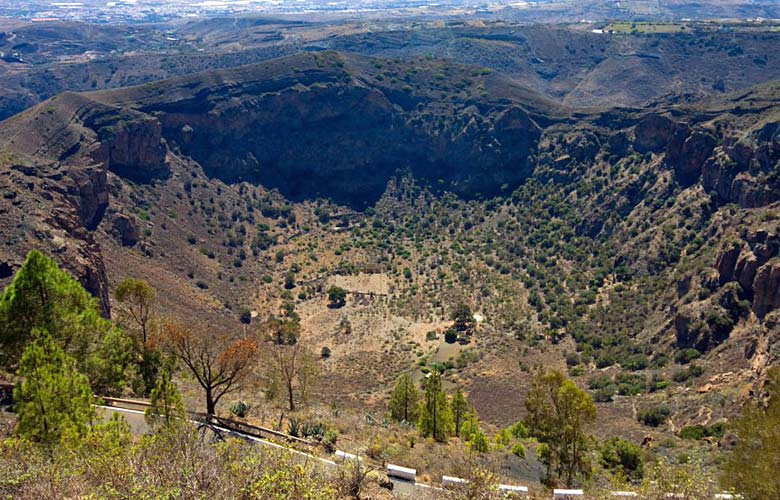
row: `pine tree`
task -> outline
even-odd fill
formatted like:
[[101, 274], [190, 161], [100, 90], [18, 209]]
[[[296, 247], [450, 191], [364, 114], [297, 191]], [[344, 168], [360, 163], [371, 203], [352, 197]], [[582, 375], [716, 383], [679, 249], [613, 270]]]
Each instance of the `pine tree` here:
[[389, 407], [391, 418], [397, 421], [414, 422], [417, 420], [417, 409], [419, 398], [419, 392], [416, 387], [409, 374], [403, 374], [397, 381], [391, 396]]
[[419, 409], [419, 414], [418, 427], [421, 433], [425, 437], [431, 436], [437, 441], [442, 442], [446, 442], [451, 434], [453, 425], [451, 409], [448, 403], [446, 394], [443, 389], [441, 375], [438, 371], [434, 370], [429, 375], [426, 382], [425, 393]]
[[175, 384], [172, 380], [170, 370], [163, 370], [158, 378], [156, 385], [151, 391], [150, 400], [150, 406], [145, 413], [145, 419], [150, 428], [169, 427], [178, 423], [185, 422], [187, 416], [183, 400]]
[[461, 428], [464, 422], [469, 409], [469, 405], [465, 396], [461, 388], [458, 388], [452, 398], [451, 404], [450, 404], [452, 412], [455, 436], [460, 438], [461, 434]]
[[36, 328], [47, 332], [68, 355], [75, 359], [79, 371], [88, 375], [96, 391], [108, 394], [120, 392], [130, 374], [132, 359], [132, 345], [128, 337], [109, 321], [101, 317], [96, 300], [71, 276], [58, 268], [55, 262], [34, 249], [29, 253], [25, 262], [14, 278], [13, 282], [0, 294], [0, 366], [15, 368], [25, 347], [30, 341]]
[[85, 437], [95, 415], [92, 405], [92, 393], [87, 377], [77, 371], [75, 361], [67, 355], [47, 331], [38, 329], [33, 329], [33, 340], [25, 350], [20, 361], [20, 366], [17, 374], [24, 379], [14, 390], [14, 397], [18, 418], [17, 433], [34, 441], [55, 445], [66, 439], [81, 438]]

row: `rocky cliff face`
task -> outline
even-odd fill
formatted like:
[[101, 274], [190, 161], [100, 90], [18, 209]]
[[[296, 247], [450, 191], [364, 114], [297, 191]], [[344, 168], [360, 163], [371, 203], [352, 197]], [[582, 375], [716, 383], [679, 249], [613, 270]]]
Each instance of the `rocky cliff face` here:
[[249, 80], [230, 86], [216, 86], [175, 102], [144, 102], [139, 108], [160, 120], [163, 136], [204, 167], [208, 174], [230, 182], [245, 180], [276, 188], [293, 200], [326, 196], [361, 209], [378, 200], [391, 177], [399, 170], [411, 171], [416, 178], [467, 197], [498, 194], [503, 189], [515, 187], [532, 172], [528, 161], [541, 135], [541, 128], [519, 102], [471, 104], [467, 102], [446, 102], [408, 84], [402, 92], [365, 73], [364, 61], [347, 61], [348, 69], [341, 55], [310, 56], [321, 58], [315, 63], [298, 57], [301, 67], [296, 79], [282, 77], [260, 82]]
[[764, 231], [746, 233], [744, 241], [734, 241], [727, 244], [719, 255], [716, 264], [720, 282], [724, 284], [733, 282], [739, 284], [739, 291], [743, 298], [752, 301], [752, 310], [758, 318], [763, 319], [769, 312], [780, 308], [780, 260], [778, 256], [780, 249], [780, 236]]

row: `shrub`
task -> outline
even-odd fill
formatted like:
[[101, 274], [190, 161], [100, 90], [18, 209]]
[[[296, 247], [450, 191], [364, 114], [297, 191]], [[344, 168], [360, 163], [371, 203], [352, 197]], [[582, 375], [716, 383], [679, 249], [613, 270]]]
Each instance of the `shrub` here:
[[444, 337], [445, 341], [446, 342], [451, 344], [456, 342], [458, 338], [458, 335], [456, 330], [452, 329], [448, 329], [445, 333]]
[[623, 474], [628, 480], [635, 481], [641, 479], [644, 473], [644, 466], [641, 447], [631, 442], [617, 437], [615, 437], [604, 442], [600, 454], [601, 465], [607, 469]]
[[331, 286], [328, 290], [329, 307], [334, 308], [338, 308], [343, 307], [346, 303], [347, 292], [345, 289], [335, 286]]
[[329, 347], [325, 346], [324, 346], [321, 351], [321, 357], [324, 359], [326, 359], [330, 357], [331, 355], [331, 351]]
[[520, 443], [515, 443], [512, 447], [511, 452], [515, 455], [520, 458], [525, 458], [526, 455], [526, 451], [524, 446]]
[[250, 406], [245, 402], [240, 400], [233, 404], [230, 408], [230, 413], [235, 416], [241, 418], [245, 418], [250, 408]]
[[675, 361], [679, 364], [687, 364], [692, 361], [699, 358], [702, 354], [696, 349], [688, 348], [678, 351], [675, 355]]
[[513, 424], [508, 428], [513, 437], [517, 439], [522, 439], [526, 438], [530, 435], [527, 426], [521, 421], [519, 421]]
[[328, 429], [325, 433], [322, 441], [328, 451], [331, 452], [335, 450], [335, 446], [338, 438], [338, 432], [334, 429]]
[[726, 428], [724, 422], [719, 422], [712, 425], [713, 426], [699, 425], [687, 426], [681, 429], [679, 436], [681, 439], [692, 440], [699, 440], [708, 437], [712, 437], [719, 438], [723, 437]]
[[671, 414], [671, 408], [662, 405], [642, 412], [638, 416], [638, 421], [645, 425], [653, 427], [657, 427], [665, 423]]

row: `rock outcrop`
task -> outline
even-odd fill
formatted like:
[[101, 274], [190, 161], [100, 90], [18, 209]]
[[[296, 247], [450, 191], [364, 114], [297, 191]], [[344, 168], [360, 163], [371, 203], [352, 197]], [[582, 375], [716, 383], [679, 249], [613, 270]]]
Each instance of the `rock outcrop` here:
[[703, 165], [711, 155], [716, 144], [716, 140], [710, 133], [703, 131], [695, 131], [686, 137], [678, 151], [675, 147], [670, 147], [667, 153], [667, 159], [675, 171], [676, 177], [685, 185], [690, 185], [697, 181], [701, 174]]
[[661, 152], [665, 150], [671, 139], [675, 127], [675, 123], [667, 117], [656, 114], [651, 114], [644, 118], [636, 125], [635, 130], [634, 149], [639, 152]]
[[121, 120], [100, 138], [106, 142], [107, 150], [107, 165], [109, 169], [119, 175], [138, 182], [148, 182], [153, 179], [166, 177], [170, 172], [166, 159], [167, 148], [162, 135], [161, 123], [156, 119], [149, 117], [128, 121]]
[[140, 236], [140, 230], [136, 218], [133, 216], [117, 213], [112, 218], [112, 228], [122, 245], [131, 247], [138, 243]]
[[771, 311], [780, 308], [780, 260], [775, 259], [760, 267], [756, 272], [753, 284], [753, 310], [759, 318], [763, 318]]
[[761, 320], [770, 312], [780, 308], [780, 254], [780, 236], [762, 230], [746, 233], [745, 242], [729, 242], [720, 253], [715, 264], [721, 285], [734, 282], [739, 284], [742, 296], [746, 299], [752, 301], [752, 310]]

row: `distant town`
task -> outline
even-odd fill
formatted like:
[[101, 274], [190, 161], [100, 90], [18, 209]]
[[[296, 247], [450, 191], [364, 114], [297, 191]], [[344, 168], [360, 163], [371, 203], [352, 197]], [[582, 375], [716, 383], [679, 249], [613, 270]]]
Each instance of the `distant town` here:
[[0, 17], [14, 18], [37, 22], [59, 20], [84, 21], [96, 23], [132, 23], [169, 21], [181, 18], [259, 13], [278, 14], [326, 14], [361, 15], [376, 12], [405, 14], [462, 14], [487, 13], [507, 7], [526, 7], [547, 2], [534, 0], [530, 2], [505, 0], [494, 0], [489, 3], [464, 0], [445, 0], [434, 2], [426, 0], [212, 0], [126, 0], [38, 1], [0, 0]]

